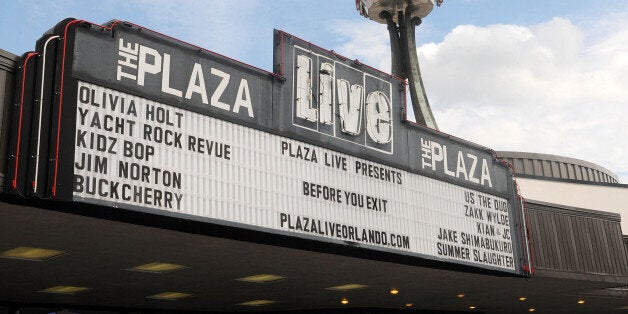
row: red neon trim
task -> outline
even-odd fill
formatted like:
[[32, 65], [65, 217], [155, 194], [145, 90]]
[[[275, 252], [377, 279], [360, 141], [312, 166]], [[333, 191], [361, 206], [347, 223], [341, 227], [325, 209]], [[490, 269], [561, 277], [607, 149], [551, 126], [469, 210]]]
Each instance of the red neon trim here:
[[62, 56], [61, 75], [59, 95], [59, 110], [57, 120], [57, 134], [56, 138], [55, 161], [53, 180], [53, 185], [51, 190], [52, 198], [56, 196], [57, 183], [58, 175], [59, 154], [60, 142], [61, 118], [63, 102], [64, 76], [65, 78], [65, 66], [67, 47], [67, 38], [69, 27], [75, 24], [82, 23], [88, 23], [93, 26], [99, 27], [106, 30], [110, 30], [122, 21], [116, 21], [112, 23], [109, 27], [105, 27], [83, 20], [74, 20], [66, 24], [64, 31], [63, 40], [64, 41], [63, 48]]
[[528, 208], [527, 203], [525, 199], [521, 194], [517, 182], [516, 172], [513, 165], [506, 160], [498, 158], [498, 161], [505, 165], [510, 169], [513, 176], [513, 182], [515, 189], [516, 194], [519, 198], [523, 204], [523, 208], [519, 207], [522, 205], [518, 202], [516, 205], [522, 221], [525, 221], [525, 229], [522, 224], [519, 229], [519, 235], [521, 239], [521, 250], [522, 256], [526, 256], [524, 249], [525, 245], [524, 239], [527, 238], [528, 242], [528, 250], [527, 255], [529, 259], [524, 259], [524, 263], [528, 262], [530, 266], [524, 265], [522, 267], [523, 270], [528, 272], [530, 275], [534, 275], [534, 260], [533, 245], [531, 237], [529, 232], [530, 228], [530, 224]]
[[35, 51], [27, 54], [23, 64], [22, 75], [21, 90], [20, 103], [20, 107], [18, 125], [18, 130], [16, 148], [15, 162], [14, 175], [13, 179], [11, 183], [11, 187], [15, 190], [17, 186], [17, 182], [19, 162], [19, 158], [21, 146], [21, 131], [22, 125], [23, 111], [25, 91], [26, 71], [29, 60], [34, 56], [39, 55]]
[[[449, 134], [436, 129], [432, 129], [422, 124], [409, 120], [408, 121], [407, 84], [406, 79], [401, 78], [372, 67], [362, 63], [357, 59], [353, 62], [358, 65], [363, 66], [403, 82], [403, 122], [413, 125], [429, 129], [436, 133], [439, 133], [447, 137], [458, 140], [476, 148], [487, 151], [498, 161], [505, 164], [510, 169], [513, 174], [516, 195], [525, 203], [525, 199], [520, 195], [517, 183], [514, 169], [504, 160], [497, 158], [497, 154], [494, 150], [484, 146]], [[283, 37], [284, 35], [296, 38], [317, 48], [330, 53], [343, 60], [347, 60], [349, 59], [333, 51], [328, 50], [310, 42], [280, 30], [280, 44], [281, 54], [280, 75], [284, 76], [284, 56]], [[530, 237], [527, 237], [528, 232], [525, 229], [522, 237], [520, 230], [519, 232], [522, 243], [521, 246], [522, 254], [525, 247], [524, 242], [524, 236], [528, 238], [529, 245], [528, 249], [530, 260], [529, 262], [531, 267], [523, 264], [522, 269], [532, 274], [534, 273], [532, 249], [532, 243]], [[526, 220], [526, 227], [529, 227], [529, 217], [527, 214], [527, 206], [525, 209], [521, 209], [519, 204], [515, 204], [521, 214], [523, 220]], [[526, 256], [526, 254], [521, 255]]]
[[[403, 121], [412, 125], [424, 127], [453, 139], [456, 139], [475, 147], [490, 152], [496, 159], [496, 154], [494, 150], [484, 146], [452, 135], [435, 129], [432, 129], [422, 124], [409, 120], [408, 121], [407, 84], [408, 84], [406, 79], [393, 75], [375, 68], [363, 63], [356, 59], [354, 63], [358, 65], [363, 66], [403, 82], [403, 91], [404, 95], [403, 100]], [[280, 71], [279, 75], [284, 75], [284, 58], [283, 39], [284, 35], [296, 38], [317, 48], [328, 52], [344, 60], [348, 60], [349, 59], [331, 50], [326, 49], [296, 36], [281, 30], [277, 30], [280, 34], [280, 39], [281, 57], [282, 61], [280, 65]]]
[[[364, 66], [375, 71], [383, 74], [403, 82], [404, 96], [403, 102], [404, 110], [403, 122], [407, 123], [411, 125], [418, 126], [432, 130], [434, 132], [439, 133], [447, 137], [461, 141], [474, 147], [482, 150], [489, 151], [496, 159], [496, 153], [491, 149], [482, 145], [466, 140], [438, 130], [429, 128], [425, 125], [409, 120], [408, 121], [407, 99], [407, 92], [406, 85], [408, 84], [406, 79], [390, 74], [362, 63], [357, 60], [354, 61], [361, 66]], [[290, 36], [309, 44], [322, 50], [330, 53], [340, 58], [347, 60], [347, 58], [331, 50], [326, 49], [319, 46], [296, 36], [281, 30], [277, 31], [282, 35], [281, 39], [283, 39], [283, 35]], [[281, 47], [282, 57], [282, 61], [280, 66], [281, 70], [280, 75], [283, 75], [284, 58], [283, 53], [283, 47]], [[281, 45], [283, 46], [283, 41], [281, 41]]]
[[[273, 76], [280, 77], [280, 75], [249, 64], [215, 52], [193, 44], [184, 41], [159, 32], [128, 21], [124, 21], [123, 23], [147, 30], [157, 34], [168, 38], [173, 40], [190, 46], [198, 49], [202, 51], [208, 52], [234, 62], [238, 63], [256, 70], [261, 71]], [[121, 21], [116, 21], [119, 22]]]
[[403, 87], [403, 115], [404, 121], [407, 121], [407, 85], [405, 81], [404, 80]]
[[280, 66], [280, 71], [279, 75], [283, 77], [284, 75], [284, 61], [283, 63], [284, 57], [284, 33], [280, 31], [279, 30], [280, 38], [280, 51], [281, 55]]
[[[320, 49], [345, 60], [349, 59], [333, 51], [321, 47], [303, 39], [280, 30], [280, 50], [281, 54], [280, 73], [274, 73], [223, 55], [186, 42], [170, 36], [130, 22], [124, 22], [117, 20], [107, 27], [83, 20], [75, 20], [66, 24], [63, 37], [64, 43], [62, 56], [61, 77], [61, 81], [59, 95], [59, 110], [57, 122], [58, 127], [56, 141], [54, 179], [53, 177], [52, 196], [56, 197], [56, 192], [58, 173], [58, 167], [60, 140], [61, 119], [63, 100], [63, 95], [65, 66], [67, 47], [67, 34], [70, 26], [79, 23], [87, 23], [105, 30], [111, 30], [120, 23], [125, 23], [140, 28], [146, 29], [157, 34], [219, 56], [229, 60], [269, 74], [278, 77], [282, 77], [284, 73], [284, 49], [283, 36], [287, 35], [291, 36]], [[22, 83], [22, 91], [20, 107], [20, 114], [18, 130], [18, 138], [16, 158], [15, 175], [11, 185], [15, 189], [19, 157], [21, 130], [22, 112], [24, 93], [25, 77], [26, 64], [30, 58], [39, 53], [29, 53], [24, 63]], [[404, 100], [403, 98], [404, 114], [404, 122], [414, 125], [429, 128], [424, 125], [407, 119], [407, 99], [406, 80], [367, 65], [355, 60], [356, 64], [363, 66], [403, 82]], [[524, 204], [524, 209], [520, 210], [529, 228], [529, 220], [528, 209], [524, 198], [519, 194], [513, 167], [503, 160], [497, 159], [506, 164], [511, 169], [517, 194], [521, 199]], [[433, 129], [430, 130], [461, 141], [484, 150], [490, 151], [495, 159], [497, 154], [491, 149], [473, 142]], [[531, 268], [529, 270], [526, 264], [522, 267], [524, 271], [529, 271], [532, 275], [534, 272], [534, 265], [531, 239], [528, 236], [530, 262]], [[530, 233], [523, 231], [529, 236]]]
[[436, 129], [433, 129], [425, 125], [408, 119], [408, 113], [407, 106], [408, 108], [407, 97], [407, 92], [406, 88], [407, 82], [404, 82], [404, 106], [403, 110], [404, 114], [404, 120], [402, 121], [411, 125], [428, 129], [435, 133], [438, 133], [448, 138], [454, 139], [465, 143], [478, 149], [484, 150], [490, 152], [495, 159], [497, 159], [495, 151], [492, 149], [487, 147], [473, 142], [450, 134]]
[[423, 124], [414, 121], [408, 120], [407, 108], [407, 104], [404, 99], [404, 122], [412, 125], [428, 129], [434, 132], [459, 141], [463, 142], [476, 148], [488, 151], [496, 158], [496, 154], [493, 149], [487, 147], [470, 141], [444, 132], [439, 130], [430, 128]]
[[531, 239], [529, 231], [530, 229], [529, 210], [527, 203], [523, 197], [522, 198], [522, 199], [524, 206], [522, 213], [522, 214], [526, 214], [525, 215], [524, 219], [526, 220], [526, 227], [525, 231], [528, 239], [530, 260], [529, 261], [531, 269], [530, 270], [530, 274], [533, 275], [535, 270], [534, 253], [532, 239]]
[[59, 111], [57, 119], [57, 128], [58, 126], [56, 141], [54, 174], [53, 175], [53, 185], [51, 191], [53, 197], [56, 196], [57, 189], [59, 154], [60, 142], [59, 144], [60, 136], [61, 119], [63, 100], [63, 94], [65, 70], [65, 65], [67, 50], [67, 35], [70, 26], [80, 23], [87, 23], [105, 30], [110, 30], [119, 24], [122, 23], [145, 29], [157, 34], [173, 40], [216, 55], [226, 59], [269, 74], [277, 77], [281, 77], [281, 75], [271, 72], [223, 55], [206, 49], [186, 42], [167, 35], [130, 22], [125, 22], [118, 20], [114, 21], [108, 28], [85, 20], [74, 20], [65, 25], [63, 40], [64, 42], [63, 47], [61, 71], [61, 76], [59, 96]]
[[56, 192], [58, 175], [59, 153], [60, 141], [61, 119], [63, 100], [64, 79], [65, 75], [65, 63], [66, 59], [67, 39], [67, 35], [69, 26], [73, 25], [78, 23], [85, 22], [84, 20], [75, 20], [70, 22], [65, 26], [63, 39], [64, 41], [62, 56], [61, 75], [59, 95], [59, 106], [57, 124], [56, 148], [55, 153], [55, 164], [53, 180], [53, 184], [51, 192], [52, 193], [52, 197], [56, 197]]

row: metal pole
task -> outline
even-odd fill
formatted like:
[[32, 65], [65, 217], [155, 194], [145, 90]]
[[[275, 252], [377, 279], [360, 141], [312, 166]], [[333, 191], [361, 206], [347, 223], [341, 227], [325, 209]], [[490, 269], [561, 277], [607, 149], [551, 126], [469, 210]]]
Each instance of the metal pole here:
[[402, 57], [400, 52], [401, 46], [400, 47], [399, 28], [393, 20], [391, 13], [387, 11], [384, 11], [379, 15], [386, 20], [388, 28], [391, 45], [391, 73], [395, 76], [405, 78], [403, 71], [402, 61]]
[[409, 84], [410, 94], [416, 121], [429, 127], [435, 129], [439, 129], [434, 118], [425, 90], [420, 71], [417, 53], [415, 37], [415, 27], [421, 23], [421, 19], [417, 17], [411, 19], [405, 18], [405, 40], [401, 41], [406, 45], [401, 49], [404, 49], [407, 58], [405, 58], [405, 68]]
[[402, 11], [397, 12], [398, 25], [393, 21], [392, 14], [386, 11], [381, 12], [380, 17], [386, 20], [388, 28], [391, 46], [391, 66], [392, 74], [399, 77], [408, 79], [410, 95], [414, 114], [417, 122], [434, 129], [439, 129], [432, 112], [425, 90], [420, 71], [417, 53], [415, 35], [415, 27], [421, 24], [421, 19], [416, 17], [409, 19], [411, 15], [413, 8], [408, 6], [405, 13]]

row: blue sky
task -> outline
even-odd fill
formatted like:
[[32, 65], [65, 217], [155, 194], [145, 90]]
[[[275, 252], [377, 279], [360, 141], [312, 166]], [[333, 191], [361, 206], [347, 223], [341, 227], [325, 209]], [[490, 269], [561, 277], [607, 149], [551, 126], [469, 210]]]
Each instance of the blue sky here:
[[[578, 158], [596, 163], [617, 173], [623, 183], [628, 183], [628, 87], [628, 0], [606, 1], [557, 0], [537, 1], [445, 0], [444, 6], [433, 10], [416, 32], [420, 60], [428, 97], [441, 130], [495, 149], [538, 152]], [[135, 1], [14, 0], [4, 3], [0, 16], [0, 48], [18, 54], [33, 49], [36, 40], [47, 30], [67, 16], [102, 23], [114, 19], [127, 20], [267, 70], [272, 70], [272, 29], [278, 28], [386, 71], [390, 61], [386, 27], [359, 16], [352, 0], [275, 0]]]
[[[239, 0], [171, 1], [155, 0], [126, 1], [106, 0], [102, 1], [68, 0], [12, 0], [4, 4], [0, 16], [0, 34], [4, 41], [2, 49], [18, 54], [33, 49], [35, 41], [43, 33], [63, 18], [74, 17], [97, 23], [103, 23], [112, 19], [127, 20], [172, 36], [266, 69], [270, 69], [272, 50], [272, 28], [281, 29], [325, 47], [332, 49], [347, 39], [340, 37], [334, 30], [339, 23], [351, 21], [365, 23], [370, 22], [358, 15], [352, 0], [317, 0], [313, 1], [297, 0]], [[445, 0], [443, 6], [434, 10], [425, 20], [418, 33], [418, 43], [441, 41], [455, 26], [469, 24], [479, 26], [499, 24], [534, 25], [557, 16], [570, 19], [574, 24], [585, 26], [597, 18], [628, 10], [628, 1], [552, 0], [539, 2], [532, 6], [530, 1], [461, 0]]]

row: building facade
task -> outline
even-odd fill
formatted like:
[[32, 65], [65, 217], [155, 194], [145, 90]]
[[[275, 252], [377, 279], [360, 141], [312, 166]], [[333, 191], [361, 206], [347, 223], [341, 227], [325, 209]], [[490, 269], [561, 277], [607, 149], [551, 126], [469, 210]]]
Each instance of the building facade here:
[[[365, 313], [452, 312], [514, 313], [536, 311], [556, 313], [609, 313], [627, 308], [628, 260], [619, 211], [625, 210], [627, 188], [610, 171], [590, 163], [562, 157], [524, 153], [498, 152], [495, 159], [490, 150], [408, 122], [401, 118], [402, 83], [286, 33], [276, 31], [277, 65], [272, 73], [238, 63], [127, 22], [113, 21], [103, 26], [66, 19], [38, 42], [38, 51], [18, 57], [0, 50], [1, 154], [3, 189], [0, 225], [0, 313], [202, 313], [255, 312]], [[167, 147], [169, 169], [153, 163], [159, 144]], [[208, 185], [207, 195], [198, 191], [187, 208], [182, 194]], [[206, 133], [187, 134], [182, 121], [195, 121], [189, 132], [216, 125]], [[356, 91], [363, 91], [364, 108], [350, 101]], [[202, 173], [209, 154], [216, 171]], [[519, 189], [514, 184], [507, 163], [512, 165]], [[346, 99], [332, 95], [329, 91], [345, 91]], [[131, 136], [137, 128], [144, 137], [138, 141]], [[119, 141], [131, 144], [118, 147], [103, 144]], [[190, 176], [176, 176], [184, 164]], [[241, 154], [246, 162], [229, 166]], [[114, 164], [120, 182], [110, 178]], [[203, 70], [214, 80], [203, 84]], [[277, 147], [276, 156], [264, 150]], [[287, 102], [294, 111], [278, 106]], [[196, 180], [184, 188], [181, 181]], [[351, 214], [337, 215], [339, 208]]]

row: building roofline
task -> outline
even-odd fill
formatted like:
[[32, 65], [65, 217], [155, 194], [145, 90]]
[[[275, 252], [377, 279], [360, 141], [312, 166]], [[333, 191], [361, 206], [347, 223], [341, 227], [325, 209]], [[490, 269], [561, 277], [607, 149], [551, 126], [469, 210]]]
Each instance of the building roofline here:
[[543, 178], [553, 180], [565, 180], [584, 182], [599, 182], [604, 183], [619, 184], [618, 176], [613, 172], [608, 169], [594, 163], [579, 159], [568, 157], [549, 154], [511, 151], [496, 151], [498, 158], [506, 159], [513, 164], [513, 167], [518, 176], [532, 178]]

